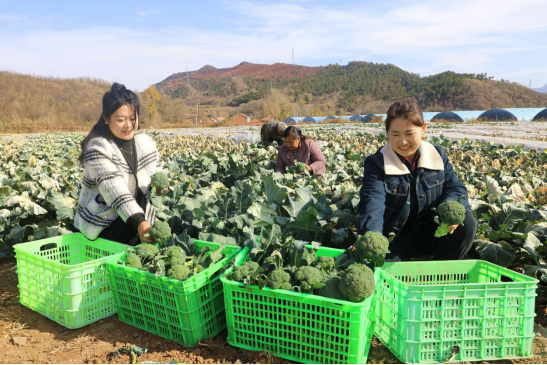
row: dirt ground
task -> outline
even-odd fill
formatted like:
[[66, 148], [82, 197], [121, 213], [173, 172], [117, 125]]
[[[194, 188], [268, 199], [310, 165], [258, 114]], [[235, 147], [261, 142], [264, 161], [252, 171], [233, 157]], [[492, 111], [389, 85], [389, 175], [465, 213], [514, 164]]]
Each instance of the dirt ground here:
[[[14, 260], [5, 259], [0, 261], [0, 348], [0, 363], [81, 363], [86, 364], [109, 363], [131, 363], [130, 357], [126, 352], [112, 359], [112, 352], [121, 347], [135, 345], [148, 348], [148, 352], [137, 359], [137, 363], [146, 362], [167, 363], [175, 360], [179, 363], [198, 364], [223, 363], [292, 363], [289, 361], [274, 357], [268, 353], [248, 351], [230, 346], [226, 341], [226, 330], [213, 339], [205, 341], [194, 348], [188, 349], [178, 344], [120, 322], [115, 315], [79, 329], [70, 330], [19, 304], [19, 296]], [[543, 364], [547, 363], [547, 296], [537, 297], [536, 335], [533, 347], [535, 357], [509, 363], [530, 363]], [[374, 338], [368, 362], [377, 364], [400, 363], [378, 340]], [[509, 361], [500, 361], [496, 363], [507, 363]]]

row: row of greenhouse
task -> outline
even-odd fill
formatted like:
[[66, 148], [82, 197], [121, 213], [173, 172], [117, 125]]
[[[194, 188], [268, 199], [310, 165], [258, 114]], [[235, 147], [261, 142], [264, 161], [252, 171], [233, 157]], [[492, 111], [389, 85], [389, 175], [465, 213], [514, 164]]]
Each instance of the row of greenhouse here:
[[[464, 122], [473, 120], [490, 121], [536, 121], [547, 120], [547, 108], [497, 108], [484, 111], [477, 110], [475, 111], [458, 111], [436, 112], [423, 112], [425, 122], [441, 120], [456, 122]], [[375, 122], [381, 122], [386, 119], [387, 114], [368, 114], [364, 115], [340, 116], [314, 117], [288, 117], [283, 120], [289, 125], [293, 125], [301, 123], [319, 123], [331, 119], [341, 119], [366, 123]]]

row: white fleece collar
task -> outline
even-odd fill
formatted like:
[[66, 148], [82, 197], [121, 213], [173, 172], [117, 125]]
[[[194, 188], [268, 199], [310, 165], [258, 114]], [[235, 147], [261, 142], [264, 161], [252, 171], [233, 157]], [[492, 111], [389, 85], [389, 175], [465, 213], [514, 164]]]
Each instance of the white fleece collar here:
[[[444, 170], [444, 164], [440, 155], [433, 145], [425, 141], [422, 141], [420, 147], [420, 156], [418, 160], [418, 167], [434, 170]], [[411, 174], [407, 167], [400, 159], [389, 143], [381, 149], [384, 159], [384, 167], [386, 175], [398, 175]]]

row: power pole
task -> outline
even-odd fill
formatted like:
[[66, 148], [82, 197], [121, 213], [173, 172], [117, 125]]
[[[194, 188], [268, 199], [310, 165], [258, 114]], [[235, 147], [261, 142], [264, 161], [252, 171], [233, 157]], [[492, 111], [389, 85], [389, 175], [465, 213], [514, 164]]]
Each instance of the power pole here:
[[532, 79], [529, 79], [529, 87], [531, 90], [532, 86]]

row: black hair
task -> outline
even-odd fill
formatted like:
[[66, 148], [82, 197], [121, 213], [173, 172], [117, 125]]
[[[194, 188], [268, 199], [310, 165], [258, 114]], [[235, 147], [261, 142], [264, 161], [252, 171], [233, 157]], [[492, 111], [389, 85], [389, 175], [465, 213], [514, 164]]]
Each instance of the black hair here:
[[102, 113], [97, 123], [93, 127], [90, 132], [81, 143], [81, 153], [78, 159], [83, 165], [84, 162], [86, 145], [92, 138], [101, 137], [108, 139], [113, 139], [114, 137], [106, 122], [114, 112], [124, 105], [126, 105], [132, 108], [136, 120], [139, 113], [140, 107], [138, 96], [133, 91], [129, 90], [122, 84], [114, 83], [109, 91], [104, 94], [102, 101]]
[[284, 132], [284, 137], [292, 136], [295, 140], [298, 138], [300, 138], [302, 142], [303, 141], [307, 138], [302, 132], [301, 130], [294, 126], [290, 126], [286, 128]]
[[397, 118], [403, 118], [407, 120], [412, 124], [421, 127], [424, 125], [423, 113], [421, 108], [416, 100], [412, 98], [406, 98], [401, 100], [397, 101], [390, 106], [387, 112], [387, 117], [385, 121], [386, 132], [389, 132], [392, 121]]

